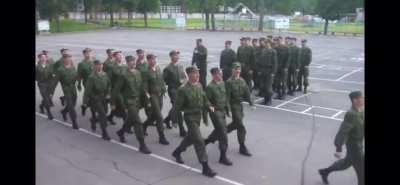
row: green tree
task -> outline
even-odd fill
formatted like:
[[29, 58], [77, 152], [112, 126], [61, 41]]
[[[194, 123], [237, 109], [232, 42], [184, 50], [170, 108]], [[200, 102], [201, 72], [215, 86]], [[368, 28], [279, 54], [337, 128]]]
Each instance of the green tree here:
[[37, 8], [39, 12], [39, 16], [44, 19], [49, 19], [50, 22], [55, 21], [56, 21], [56, 32], [60, 32], [60, 17], [69, 11], [74, 9], [75, 6], [76, 8], [76, 1], [72, 0], [37, 0]]
[[138, 0], [123, 0], [123, 7], [127, 10], [128, 14], [128, 22], [130, 23], [133, 16], [133, 13], [137, 7], [138, 3]]
[[114, 26], [114, 13], [117, 11], [121, 4], [122, 3], [121, 0], [103, 0], [103, 2], [102, 3], [107, 12], [110, 14], [110, 26]]
[[325, 20], [324, 31], [324, 35], [326, 35], [328, 31], [328, 25], [330, 20], [336, 20], [341, 18], [346, 15], [345, 14], [356, 11], [355, 10], [355, 8], [362, 7], [363, 5], [363, 0], [354, 0], [350, 1], [344, 0], [318, 0], [317, 5], [315, 10], [317, 14]]
[[137, 8], [138, 12], [142, 13], [144, 16], [144, 20], [145, 26], [147, 29], [148, 25], [148, 13], [151, 12], [158, 12], [160, 7], [160, 1], [158, 0], [139, 0], [138, 6]]

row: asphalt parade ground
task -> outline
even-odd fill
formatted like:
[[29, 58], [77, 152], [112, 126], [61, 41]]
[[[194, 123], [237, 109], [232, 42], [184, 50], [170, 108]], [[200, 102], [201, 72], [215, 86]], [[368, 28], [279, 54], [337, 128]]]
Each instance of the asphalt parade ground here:
[[[305, 170], [305, 185], [320, 185], [322, 182], [317, 170], [326, 167], [335, 161], [333, 140], [345, 113], [350, 107], [348, 93], [353, 90], [364, 90], [364, 38], [290, 34], [279, 34], [285, 36], [289, 35], [308, 40], [308, 46], [312, 49], [313, 59], [310, 68], [310, 85], [308, 93], [296, 92], [295, 96], [287, 96], [285, 100], [274, 99], [271, 106], [262, 105], [263, 98], [253, 96], [257, 109], [252, 111], [246, 103], [244, 107], [244, 121], [247, 132], [246, 143], [253, 157], [245, 157], [238, 153], [239, 147], [235, 130], [229, 136], [229, 146], [227, 154], [234, 166], [225, 166], [218, 163], [219, 153], [217, 142], [207, 146], [210, 167], [219, 173], [215, 178], [208, 178], [201, 175], [201, 166], [198, 162], [193, 146], [183, 153], [184, 165], [176, 163], [170, 154], [181, 141], [178, 129], [164, 130], [171, 145], [165, 146], [158, 143], [158, 137], [155, 126], [148, 129], [149, 135], [145, 140], [153, 154], [147, 155], [137, 152], [138, 143], [134, 135], [127, 135], [127, 144], [119, 143], [116, 132], [122, 125], [122, 120], [115, 118], [117, 125], [108, 127], [109, 134], [113, 139], [110, 143], [99, 138], [100, 128], [95, 133], [90, 130], [89, 111], [84, 118], [80, 113], [80, 106], [82, 102], [82, 92], [78, 92], [78, 102], [76, 107], [80, 131], [70, 129], [70, 121], [63, 122], [60, 112], [62, 108], [58, 97], [62, 95], [61, 86], [57, 87], [53, 100], [55, 105], [52, 109], [55, 119], [51, 121], [38, 112], [41, 99], [38, 88], [36, 88], [36, 183], [42, 185], [69, 184], [92, 185], [151, 185], [221, 185], [225, 184], [242, 185], [289, 185], [300, 184], [302, 162], [306, 154], [314, 119], [316, 124], [316, 133]], [[174, 48], [180, 51], [180, 62], [185, 66], [190, 65], [196, 38], [201, 38], [208, 51], [208, 69], [219, 64], [219, 56], [224, 47], [224, 40], [233, 40], [232, 47], [235, 51], [239, 45], [239, 38], [243, 36], [259, 37], [267, 34], [244, 32], [161, 31], [157, 30], [106, 30], [102, 31], [36, 36], [36, 54], [44, 49], [49, 50], [49, 55], [55, 60], [60, 58], [60, 48], [69, 48], [75, 65], [83, 59], [82, 50], [86, 47], [91, 48], [94, 57], [103, 61], [106, 57], [105, 49], [110, 48], [120, 50], [126, 55], [135, 55], [135, 50], [140, 48], [157, 55], [157, 60], [161, 68], [169, 63], [168, 52]], [[353, 168], [339, 173], [332, 173], [329, 177], [331, 184], [344, 185], [356, 184], [357, 180]], [[210, 126], [201, 125], [202, 134], [204, 138], [212, 131], [213, 127], [210, 120]], [[164, 99], [163, 115], [166, 116], [171, 106], [167, 95]], [[146, 117], [142, 110], [140, 116], [144, 122]], [[208, 81], [212, 79], [209, 73]], [[232, 120], [228, 117], [228, 123]]]

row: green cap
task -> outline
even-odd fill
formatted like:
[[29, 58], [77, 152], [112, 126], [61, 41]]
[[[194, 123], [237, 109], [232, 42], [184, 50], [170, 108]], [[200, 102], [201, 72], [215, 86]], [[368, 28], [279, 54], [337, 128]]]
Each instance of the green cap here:
[[193, 72], [198, 71], [198, 68], [195, 66], [190, 66], [185, 69], [185, 70], [187, 74], [189, 74]]
[[241, 66], [239, 62], [236, 62], [232, 64], [232, 68], [240, 68]]
[[362, 97], [362, 92], [360, 91], [354, 91], [350, 93], [349, 96], [349, 97], [352, 101], [353, 99]]
[[131, 56], [133, 55], [129, 55], [125, 57], [126, 62], [131, 62], [129, 61], [135, 60], [135, 57]]

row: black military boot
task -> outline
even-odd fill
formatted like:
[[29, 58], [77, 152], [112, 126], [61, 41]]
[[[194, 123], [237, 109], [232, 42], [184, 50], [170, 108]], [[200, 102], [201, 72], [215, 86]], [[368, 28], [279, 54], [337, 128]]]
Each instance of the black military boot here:
[[208, 177], [214, 177], [217, 173], [212, 170], [209, 166], [207, 162], [203, 162], [201, 163], [203, 167], [202, 172], [202, 174]]
[[39, 105], [40, 111], [41, 112], [39, 113], [44, 114], [44, 105], [42, 104]]
[[307, 86], [304, 86], [304, 92], [302, 93], [307, 94]]
[[96, 120], [94, 118], [90, 118], [91, 125], [91, 129], [92, 131], [96, 131]]
[[63, 115], [62, 116], [64, 121], [67, 121], [68, 119], [67, 115], [67, 111], [64, 109], [59, 112]]
[[125, 137], [124, 134], [123, 128], [121, 128], [121, 129], [116, 132], [116, 133], [118, 136], [121, 143], [126, 143]]
[[50, 110], [50, 107], [46, 107], [46, 109], [47, 115], [49, 120], [53, 120], [53, 116]]
[[327, 169], [319, 169], [318, 171], [321, 176], [323, 183], [327, 185], [328, 184], [329, 184], [328, 178], [329, 172]]
[[177, 148], [173, 151], [172, 155], [175, 159], [177, 163], [184, 164], [184, 161], [182, 160], [181, 153], [182, 151], [178, 148]]
[[239, 153], [246, 156], [250, 156], [249, 157], [253, 155], [250, 153], [245, 145], [246, 144], [240, 144], [240, 146]]
[[100, 127], [101, 125], [102, 135], [102, 139], [107, 140], [108, 141], [112, 139], [110, 138], [106, 129], [106, 123], [99, 123], [101, 124]]
[[159, 132], [159, 143], [163, 145], [169, 145], [169, 143], [167, 139], [166, 140], [165, 136], [163, 132]]
[[146, 120], [142, 126], [143, 132], [143, 133], [145, 136], [149, 136], [148, 135], [147, 131], [148, 125]]
[[205, 138], [207, 139], [204, 139], [204, 144], [207, 145], [211, 143], [212, 143], [210, 139], [209, 138]]
[[140, 146], [139, 147], [139, 151], [142, 153], [146, 154], [150, 154], [151, 152], [147, 147], [144, 141], [144, 138], [137, 138], [139, 142]]
[[65, 106], [65, 100], [64, 96], [63, 96], [59, 97], [59, 98], [62, 105], [63, 106]]
[[77, 123], [75, 119], [73, 119], [72, 122], [72, 128], [76, 130], [80, 129], [79, 128]]
[[183, 126], [179, 128], [179, 131], [180, 137], [184, 137], [188, 134], [187, 133], [183, 127]]
[[269, 96], [265, 96], [264, 99], [264, 103], [265, 105], [270, 106], [272, 104], [271, 101], [271, 97]]
[[227, 157], [226, 155], [226, 151], [221, 151], [219, 162], [220, 163], [225, 165], [230, 166], [233, 164]]
[[297, 86], [299, 87], [295, 90], [301, 92], [302, 90], [302, 86]]
[[171, 123], [169, 122], [171, 122], [170, 115], [168, 115], [163, 121], [164, 124], [165, 122], [166, 128], [171, 129], [172, 129]]

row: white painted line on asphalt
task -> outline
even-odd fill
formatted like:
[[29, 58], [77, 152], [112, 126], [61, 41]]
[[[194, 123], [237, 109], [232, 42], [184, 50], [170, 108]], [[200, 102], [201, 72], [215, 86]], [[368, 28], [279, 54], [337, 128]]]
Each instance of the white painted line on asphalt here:
[[330, 79], [322, 78], [309, 77], [309, 79], [314, 80], [328, 81], [332, 82], [345, 83], [357, 84], [364, 85], [364, 82], [350, 81], [343, 81], [345, 80], [338, 81]]
[[[314, 105], [311, 106], [314, 108], [319, 108], [328, 110], [339, 111], [344, 111], [342, 110], [333, 108], [325, 107]], [[292, 102], [283, 101], [284, 102], [289, 104], [300, 105], [304, 106], [309, 107], [310, 105], [302, 103]], [[277, 101], [281, 101], [283, 100], [274, 100]]]
[[353, 71], [346, 74], [345, 74], [334, 81], [339, 81], [346, 77], [351, 75], [362, 70], [361, 67], [360, 69], [354, 70]]
[[301, 112], [302, 113], [304, 113], [312, 109], [314, 106], [312, 106], [308, 108]]
[[346, 112], [341, 110], [339, 111], [335, 114], [332, 116], [330, 117], [333, 118], [337, 118], [335, 117], [339, 115], [344, 112]]
[[[179, 166], [184, 168], [198, 173], [202, 173], [202, 171], [198, 169], [182, 164], [180, 164], [176, 162], [153, 153], [149, 155], [150, 156], [161, 160], [165, 162]], [[126, 148], [128, 148], [135, 151], [139, 151], [138, 148], [134, 147], [124, 143], [111, 139], [110, 142], [116, 144], [117, 144]], [[244, 184], [219, 176], [215, 176], [214, 178], [231, 184], [238, 185], [244, 185]], [[87, 130], [82, 128], [79, 128], [79, 131], [81, 131], [90, 135], [101, 138], [101, 136], [100, 135]], [[59, 123], [68, 127], [72, 127], [72, 125], [66, 122], [55, 119], [51, 120]], [[43, 114], [36, 112], [36, 115], [45, 118], [47, 118], [47, 116]]]
[[[274, 107], [263, 105], [255, 104], [256, 107], [261, 107], [273, 109], [285, 111], [295, 113], [309, 116], [313, 116], [313, 114], [308, 113], [304, 113], [297, 111], [295, 111], [287, 109]], [[343, 119], [334, 118], [330, 118], [332, 117], [316, 114], [314, 114], [316, 118], [317, 117], [323, 118], [339, 121], [343, 121]], [[243, 102], [243, 104], [248, 104], [247, 102]]]
[[304, 94], [302, 95], [297, 97], [285, 102], [280, 104], [274, 107], [277, 108], [278, 108], [288, 103], [290, 103], [296, 100], [311, 94], [312, 93], [306, 93], [308, 94]]

